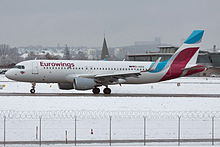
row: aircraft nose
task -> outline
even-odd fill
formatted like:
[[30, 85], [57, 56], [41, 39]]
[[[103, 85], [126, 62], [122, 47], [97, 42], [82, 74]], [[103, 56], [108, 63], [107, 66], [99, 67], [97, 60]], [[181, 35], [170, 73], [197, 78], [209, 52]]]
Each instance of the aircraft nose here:
[[12, 79], [12, 72], [13, 71], [9, 70], [5, 73], [5, 75], [8, 79]]

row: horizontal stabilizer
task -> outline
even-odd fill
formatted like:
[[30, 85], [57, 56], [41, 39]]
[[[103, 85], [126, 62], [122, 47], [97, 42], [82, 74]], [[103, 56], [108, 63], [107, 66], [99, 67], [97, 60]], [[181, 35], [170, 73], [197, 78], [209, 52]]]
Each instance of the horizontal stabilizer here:
[[207, 69], [207, 67], [203, 66], [192, 66], [194, 67], [185, 68], [181, 70], [187, 71], [201, 69], [205, 69], [203, 68]]

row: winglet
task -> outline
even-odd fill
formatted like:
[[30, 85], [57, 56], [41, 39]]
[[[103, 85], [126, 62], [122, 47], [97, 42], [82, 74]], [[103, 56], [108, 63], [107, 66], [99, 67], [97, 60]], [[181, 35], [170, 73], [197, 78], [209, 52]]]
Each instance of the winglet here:
[[154, 64], [150, 67], [148, 71], [154, 71], [156, 68], [161, 59], [161, 57], [159, 57]]

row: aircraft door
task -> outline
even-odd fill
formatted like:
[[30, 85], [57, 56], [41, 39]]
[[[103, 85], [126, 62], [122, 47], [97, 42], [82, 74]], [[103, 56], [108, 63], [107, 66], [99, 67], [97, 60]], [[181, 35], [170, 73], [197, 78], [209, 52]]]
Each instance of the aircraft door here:
[[38, 63], [36, 62], [32, 62], [32, 74], [38, 74]]

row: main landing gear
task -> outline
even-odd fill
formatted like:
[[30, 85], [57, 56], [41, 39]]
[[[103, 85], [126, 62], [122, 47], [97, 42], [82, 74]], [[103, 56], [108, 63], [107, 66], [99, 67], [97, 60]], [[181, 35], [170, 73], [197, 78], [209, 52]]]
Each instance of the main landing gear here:
[[34, 94], [35, 93], [35, 89], [36, 83], [32, 83], [32, 89], [30, 89], [30, 93]]
[[111, 93], [111, 89], [107, 87], [106, 88], [105, 87], [103, 91], [104, 93], [105, 94], [110, 94]]
[[[104, 87], [103, 93], [106, 94], [110, 94], [111, 93], [111, 89], [107, 87], [105, 89]], [[96, 87], [92, 90], [93, 94], [99, 94], [100, 93], [100, 89]]]
[[99, 94], [100, 93], [100, 89], [96, 87], [92, 90], [93, 94]]

